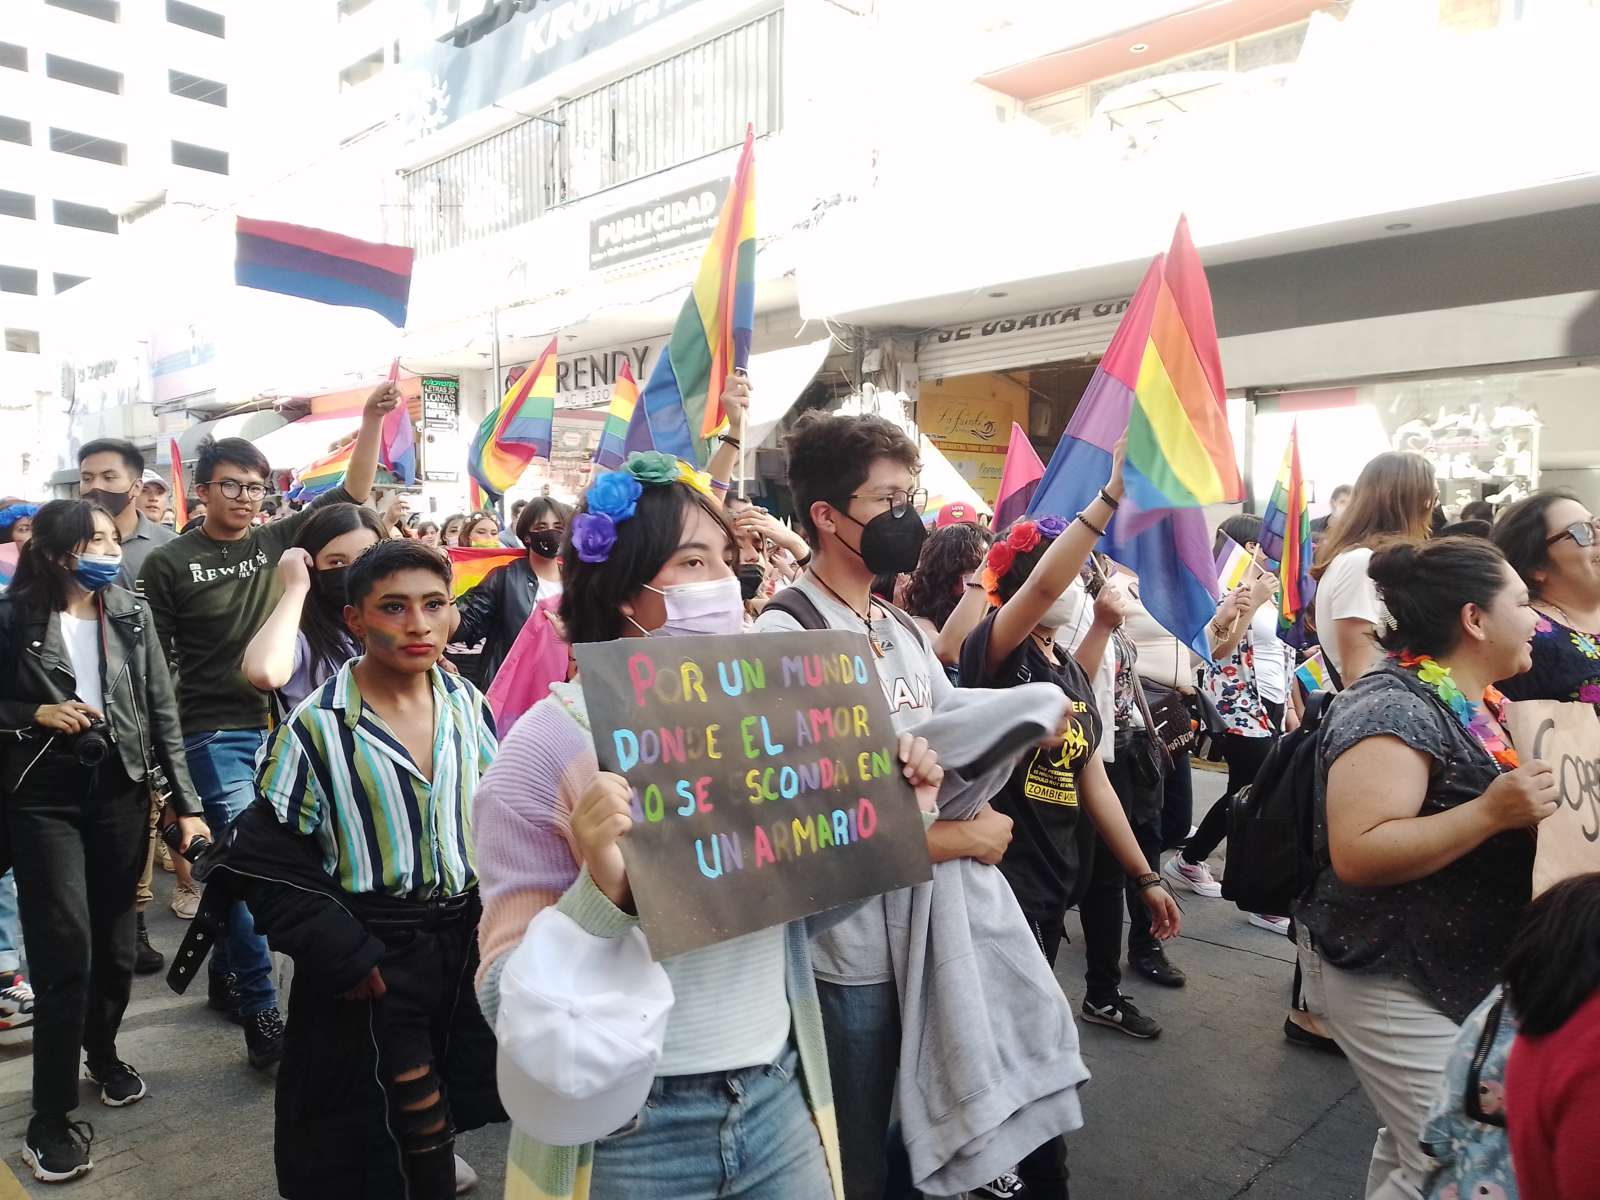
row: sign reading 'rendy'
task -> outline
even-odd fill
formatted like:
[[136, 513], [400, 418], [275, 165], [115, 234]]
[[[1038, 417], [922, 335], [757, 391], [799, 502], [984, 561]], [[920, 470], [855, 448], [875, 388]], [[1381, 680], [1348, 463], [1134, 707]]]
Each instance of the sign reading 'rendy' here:
[[621, 842], [634, 899], [653, 955], [659, 960], [929, 879], [931, 873], [922, 818], [898, 759], [897, 737], [868, 644], [861, 633], [821, 632], [623, 640], [574, 647], [599, 764], [630, 783], [634, 826]]

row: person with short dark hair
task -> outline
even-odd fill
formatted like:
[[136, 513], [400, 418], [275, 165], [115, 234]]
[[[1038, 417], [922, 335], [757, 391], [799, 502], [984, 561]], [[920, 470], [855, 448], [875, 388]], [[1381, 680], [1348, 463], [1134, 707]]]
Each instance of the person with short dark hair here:
[[142, 475], [140, 496], [137, 502], [144, 515], [151, 521], [158, 525], [166, 525], [171, 514], [169, 499], [169, 490], [166, 480], [156, 471], [146, 468]]
[[553, 600], [562, 593], [562, 579], [558, 558], [571, 510], [567, 505], [548, 497], [539, 497], [523, 505], [515, 524], [515, 537], [526, 553], [524, 558], [496, 569], [456, 601], [461, 620], [452, 640], [457, 643], [482, 646], [469, 670], [487, 688], [537, 604]]
[[1313, 534], [1317, 538], [1326, 533], [1348, 505], [1353, 490], [1350, 484], [1340, 484], [1333, 488], [1329, 496], [1329, 512], [1313, 520], [1310, 527]]
[[1493, 683], [1528, 669], [1534, 621], [1526, 587], [1494, 546], [1480, 539], [1452, 538], [1416, 543], [1397, 540], [1374, 554], [1367, 569], [1385, 605], [1384, 660], [1338, 696], [1323, 722], [1315, 828], [1317, 874], [1295, 912], [1306, 999], [1344, 1052], [1381, 1120], [1365, 1194], [1386, 1199], [1418, 1196], [1432, 1168], [1418, 1138], [1462, 1022], [1493, 986], [1531, 892], [1535, 827], [1556, 809], [1558, 794], [1549, 765], [1520, 758], [1504, 727], [1504, 699]]
[[1506, 508], [1493, 528], [1493, 539], [1526, 584], [1539, 618], [1532, 644], [1533, 668], [1502, 683], [1503, 691], [1514, 700], [1541, 699], [1600, 704], [1600, 521], [1570, 492], [1541, 490]]
[[1469, 502], [1463, 506], [1459, 514], [1458, 521], [1482, 521], [1492, 526], [1496, 518], [1494, 506], [1486, 500], [1482, 499]]
[[[375, 477], [382, 420], [401, 400], [396, 386], [385, 382], [368, 396], [343, 484], [323, 494], [314, 506], [267, 525], [255, 523], [270, 484], [270, 466], [257, 448], [244, 438], [207, 439], [199, 446], [193, 484], [207, 503], [202, 525], [153, 550], [139, 576], [162, 644], [178, 672], [178, 694], [190, 764], [210, 821], [220, 834], [254, 797], [254, 763], [267, 734], [270, 700], [247, 679], [241, 666], [247, 644], [266, 619], [279, 588], [271, 568], [322, 503], [364, 503]], [[234, 904], [225, 941], [212, 958], [208, 1005], [244, 1021], [248, 1061], [260, 1070], [278, 1060], [283, 1027], [271, 978], [271, 961], [264, 940], [254, 933], [247, 909]]]
[[115, 522], [123, 552], [124, 585], [138, 592], [137, 582], [145, 560], [155, 548], [174, 540], [178, 535], [145, 512], [141, 503], [144, 488], [145, 460], [133, 444], [122, 439], [106, 438], [86, 442], [78, 451], [80, 497], [106, 509]]

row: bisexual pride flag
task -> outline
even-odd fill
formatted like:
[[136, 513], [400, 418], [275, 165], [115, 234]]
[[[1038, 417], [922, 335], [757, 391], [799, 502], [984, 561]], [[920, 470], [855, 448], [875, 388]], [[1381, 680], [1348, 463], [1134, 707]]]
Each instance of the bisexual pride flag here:
[[[380, 437], [380, 461], [403, 485], [410, 486], [416, 482], [417, 459], [414, 432], [408, 405], [403, 396], [394, 409], [385, 415]], [[399, 360], [397, 356], [392, 362], [387, 382], [393, 384], [398, 382]]]
[[399, 328], [405, 326], [414, 254], [411, 247], [369, 242], [322, 230], [287, 223], [238, 218], [236, 225], [235, 281], [238, 285], [334, 305], [369, 309], [382, 315]]

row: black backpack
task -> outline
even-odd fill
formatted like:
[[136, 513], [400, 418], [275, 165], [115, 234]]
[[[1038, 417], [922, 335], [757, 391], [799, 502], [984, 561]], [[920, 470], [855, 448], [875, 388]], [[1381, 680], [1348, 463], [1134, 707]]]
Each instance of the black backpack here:
[[1333, 694], [1318, 692], [1308, 698], [1300, 726], [1278, 739], [1268, 754], [1253, 782], [1236, 793], [1228, 812], [1228, 852], [1221, 894], [1246, 912], [1291, 916], [1295, 904], [1310, 886], [1316, 873], [1313, 834], [1322, 727]]

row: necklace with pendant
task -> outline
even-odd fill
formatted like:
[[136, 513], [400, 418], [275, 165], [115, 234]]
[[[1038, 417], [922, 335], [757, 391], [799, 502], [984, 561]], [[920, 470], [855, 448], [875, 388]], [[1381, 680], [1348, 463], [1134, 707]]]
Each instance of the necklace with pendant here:
[[871, 615], [874, 601], [869, 597], [866, 614], [858, 611], [813, 570], [810, 575], [826, 592], [863, 622], [869, 645], [876, 658], [882, 659], [886, 653], [886, 648], [880, 642], [872, 624]]

